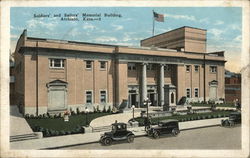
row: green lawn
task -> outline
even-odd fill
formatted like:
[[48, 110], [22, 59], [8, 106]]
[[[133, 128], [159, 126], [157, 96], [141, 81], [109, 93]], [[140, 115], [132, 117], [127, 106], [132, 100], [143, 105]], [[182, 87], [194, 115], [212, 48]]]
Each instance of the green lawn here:
[[[26, 120], [31, 127], [32, 129], [36, 126], [38, 126], [49, 129], [57, 131], [61, 131], [62, 130], [66, 131], [70, 131], [76, 128], [78, 127], [76, 126], [85, 126], [86, 124], [86, 114], [78, 114], [80, 115], [75, 115], [69, 116], [69, 121], [67, 122], [65, 122], [63, 118], [44, 118], [36, 119], [26, 118]], [[88, 114], [88, 123], [90, 123], [90, 121], [98, 117], [104, 116], [106, 115], [110, 115], [110, 113], [92, 113]]]
[[[218, 107], [235, 107], [234, 103], [225, 103], [221, 104], [215, 104], [217, 108]], [[197, 106], [206, 107], [211, 107], [212, 104], [197, 103], [196, 103], [189, 103], [193, 106]]]

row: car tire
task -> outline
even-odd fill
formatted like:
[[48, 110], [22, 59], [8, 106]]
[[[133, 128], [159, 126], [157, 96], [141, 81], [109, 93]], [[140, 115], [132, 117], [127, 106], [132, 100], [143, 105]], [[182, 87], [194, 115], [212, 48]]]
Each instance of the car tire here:
[[173, 129], [172, 131], [172, 135], [175, 136], [177, 136], [179, 134], [179, 130], [177, 129]]
[[160, 138], [159, 137], [159, 133], [160, 132], [156, 131], [153, 133], [153, 137], [156, 139]]
[[236, 124], [234, 122], [230, 122], [230, 127], [232, 127]]
[[134, 135], [129, 135], [127, 138], [127, 142], [130, 143], [132, 143], [134, 140]]
[[110, 138], [105, 138], [103, 142], [104, 142], [104, 145], [111, 145], [112, 143], [112, 139]]

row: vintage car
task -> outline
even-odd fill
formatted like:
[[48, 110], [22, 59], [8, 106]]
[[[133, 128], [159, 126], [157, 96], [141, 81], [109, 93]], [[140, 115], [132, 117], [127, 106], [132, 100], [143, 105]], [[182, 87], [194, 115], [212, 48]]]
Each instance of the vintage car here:
[[229, 119], [221, 120], [221, 125], [224, 126], [230, 126], [230, 127], [235, 125], [236, 124], [240, 124], [241, 122], [241, 113], [239, 112], [233, 112], [229, 115]]
[[160, 135], [167, 134], [171, 134], [175, 136], [177, 136], [180, 132], [179, 127], [178, 120], [168, 119], [170, 120], [163, 120], [158, 123], [159, 124], [155, 126], [151, 126], [147, 131], [148, 136], [153, 136], [155, 138], [159, 138]]
[[130, 143], [134, 141], [134, 136], [135, 136], [131, 131], [127, 130], [127, 124], [123, 123], [115, 123], [113, 124], [112, 125], [112, 131], [110, 132], [105, 132], [105, 133], [101, 135], [100, 142], [101, 144], [106, 145], [111, 145], [113, 141], [116, 141], [127, 140], [128, 143]]

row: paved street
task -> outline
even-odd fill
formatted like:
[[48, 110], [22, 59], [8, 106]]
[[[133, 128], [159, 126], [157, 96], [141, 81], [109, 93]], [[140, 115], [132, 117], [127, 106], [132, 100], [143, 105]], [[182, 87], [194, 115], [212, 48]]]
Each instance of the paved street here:
[[193, 130], [189, 130], [183, 131], [176, 137], [170, 136], [172, 135], [162, 137], [158, 139], [154, 139], [147, 137], [139, 137], [135, 138], [134, 142], [130, 144], [125, 142], [121, 142], [114, 144], [110, 146], [103, 146], [98, 143], [94, 143], [85, 145], [74, 146], [65, 148], [59, 148], [62, 149], [108, 149], [106, 150], [115, 149], [241, 149], [241, 127], [239, 126], [231, 128], [226, 128], [218, 126], [216, 127], [202, 128]]

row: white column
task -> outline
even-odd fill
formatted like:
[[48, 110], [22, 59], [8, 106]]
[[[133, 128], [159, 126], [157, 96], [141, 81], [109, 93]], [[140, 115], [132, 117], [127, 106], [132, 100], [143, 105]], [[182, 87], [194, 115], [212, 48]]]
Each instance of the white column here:
[[159, 105], [162, 106], [164, 105], [164, 64], [160, 64], [160, 73], [159, 78], [160, 76], [159, 81], [159, 88], [160, 86], [159, 91]]
[[146, 100], [147, 96], [147, 74], [146, 76], [147, 67], [146, 69], [147, 64], [145, 63], [143, 63], [142, 66], [142, 73], [141, 78], [142, 76], [141, 81], [142, 95], [141, 93], [142, 97], [141, 96], [142, 100], [141, 103], [143, 106], [144, 100]]

